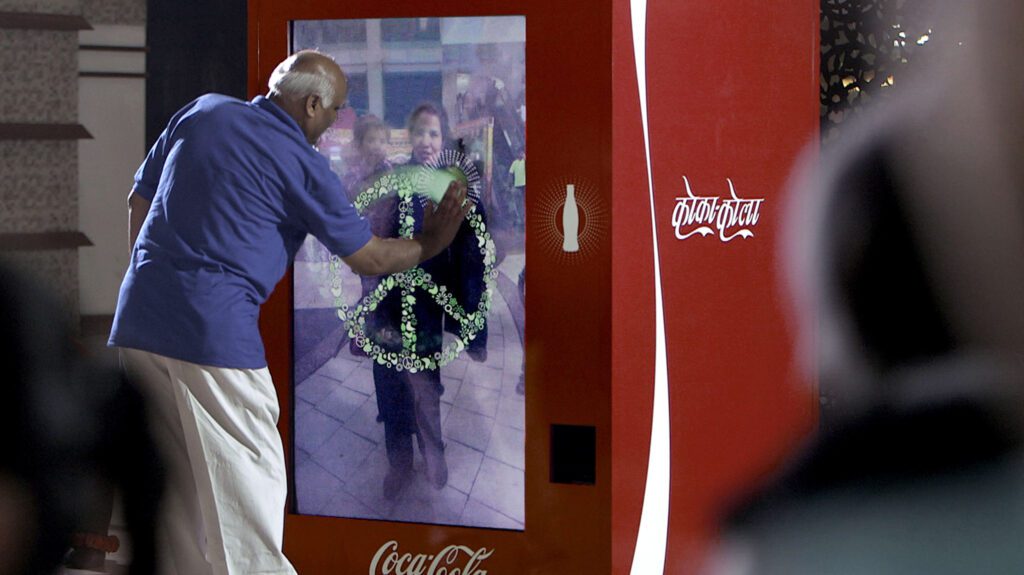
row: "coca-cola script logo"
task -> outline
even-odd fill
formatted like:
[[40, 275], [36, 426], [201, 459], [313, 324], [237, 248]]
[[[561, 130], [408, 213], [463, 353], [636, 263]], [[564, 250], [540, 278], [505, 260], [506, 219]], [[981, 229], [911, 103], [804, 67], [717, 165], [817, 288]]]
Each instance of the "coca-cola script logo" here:
[[746, 239], [755, 236], [751, 229], [758, 223], [760, 207], [765, 198], [753, 199], [742, 199], [737, 196], [733, 182], [727, 178], [731, 199], [727, 199], [716, 196], [695, 196], [692, 191], [688, 179], [683, 176], [687, 197], [677, 197], [672, 216], [672, 223], [677, 239], [683, 240], [698, 234], [703, 237], [716, 234], [722, 242], [728, 242], [738, 237]]
[[480, 568], [481, 563], [493, 554], [494, 550], [483, 548], [475, 550], [469, 547], [460, 545], [449, 545], [436, 554], [425, 554], [399, 553], [397, 541], [391, 540], [381, 546], [375, 554], [369, 569], [369, 575], [487, 575], [487, 571]]

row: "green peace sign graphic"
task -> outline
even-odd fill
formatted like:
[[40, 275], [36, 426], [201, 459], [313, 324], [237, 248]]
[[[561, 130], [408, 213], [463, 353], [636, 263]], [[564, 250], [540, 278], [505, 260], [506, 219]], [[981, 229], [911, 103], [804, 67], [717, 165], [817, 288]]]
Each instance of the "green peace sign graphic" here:
[[[446, 286], [436, 284], [430, 274], [418, 267], [382, 278], [373, 292], [369, 293], [351, 309], [342, 299], [340, 270], [344, 267], [340, 258], [332, 254], [330, 259], [331, 287], [338, 316], [345, 324], [350, 338], [376, 363], [400, 371], [436, 370], [454, 360], [479, 333], [484, 328], [491, 303], [494, 281], [496, 277], [494, 244], [481, 215], [474, 206], [466, 218], [475, 235], [484, 264], [482, 274], [485, 287], [475, 310], [466, 311]], [[425, 166], [412, 170], [400, 170], [384, 175], [355, 199], [354, 206], [362, 215], [374, 203], [393, 193], [399, 198], [398, 208], [399, 236], [411, 239], [414, 230], [413, 203], [416, 195], [438, 196], [423, 187], [436, 187], [438, 180], [433, 167]], [[423, 292], [459, 324], [459, 332], [454, 341], [443, 347], [441, 351], [426, 356], [416, 352], [417, 334], [414, 310], [418, 292]], [[374, 312], [387, 295], [396, 289], [400, 289], [401, 317], [399, 322], [402, 342], [401, 351], [388, 351], [366, 332], [367, 315]], [[450, 171], [446, 180], [441, 182], [446, 187], [448, 181], [464, 172]]]

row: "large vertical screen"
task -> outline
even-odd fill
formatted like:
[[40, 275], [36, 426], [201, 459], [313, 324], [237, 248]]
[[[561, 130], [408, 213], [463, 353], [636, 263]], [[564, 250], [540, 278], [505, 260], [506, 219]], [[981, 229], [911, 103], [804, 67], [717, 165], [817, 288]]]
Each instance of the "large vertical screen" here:
[[294, 273], [294, 435], [296, 511], [301, 514], [522, 530], [524, 526], [524, 334], [526, 142], [525, 17], [491, 17], [294, 21], [291, 30], [291, 51], [315, 49], [330, 55], [343, 67], [349, 81], [346, 104], [317, 146], [339, 178], [340, 188], [380, 238], [410, 237], [419, 232], [435, 201], [454, 180], [464, 182], [475, 205], [449, 249], [410, 271], [379, 277], [359, 277], [311, 236], [296, 257]]

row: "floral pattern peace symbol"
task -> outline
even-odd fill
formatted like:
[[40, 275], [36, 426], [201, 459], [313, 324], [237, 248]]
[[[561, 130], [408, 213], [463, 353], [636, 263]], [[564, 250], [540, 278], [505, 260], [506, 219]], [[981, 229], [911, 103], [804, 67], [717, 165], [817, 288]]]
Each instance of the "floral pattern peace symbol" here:
[[[415, 372], [438, 369], [456, 358], [485, 326], [491, 303], [494, 281], [496, 277], [494, 243], [481, 214], [474, 206], [465, 218], [473, 231], [483, 260], [483, 276], [485, 288], [475, 309], [467, 310], [446, 286], [437, 284], [429, 273], [419, 267], [383, 277], [374, 290], [351, 307], [344, 302], [340, 272], [344, 265], [338, 256], [332, 255], [330, 260], [331, 290], [338, 316], [345, 324], [350, 338], [376, 363], [400, 371]], [[374, 203], [394, 193], [398, 199], [399, 237], [412, 238], [415, 224], [413, 202], [418, 199], [417, 186], [425, 180], [414, 173], [393, 172], [384, 175], [356, 197], [354, 204], [359, 213], [365, 213]], [[453, 341], [443, 347], [441, 351], [426, 355], [417, 352], [417, 322], [414, 309], [418, 297], [425, 296], [443, 309], [445, 314], [458, 323], [458, 333]], [[402, 343], [400, 351], [390, 351], [367, 332], [367, 316], [376, 310], [383, 300], [395, 290], [399, 290], [401, 315], [399, 322]], [[447, 165], [459, 166], [469, 181], [470, 195], [478, 198], [479, 178], [472, 164], [455, 151], [424, 167], [419, 170], [435, 169]]]

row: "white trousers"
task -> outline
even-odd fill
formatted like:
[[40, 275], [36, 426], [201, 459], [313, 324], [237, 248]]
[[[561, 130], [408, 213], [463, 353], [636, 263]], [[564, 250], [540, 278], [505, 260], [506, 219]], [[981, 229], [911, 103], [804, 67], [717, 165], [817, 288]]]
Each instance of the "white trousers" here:
[[281, 551], [287, 483], [281, 439], [276, 426], [279, 414], [277, 397], [268, 369], [232, 369], [203, 366], [137, 350], [121, 348], [123, 365], [148, 398], [153, 431], [168, 467], [167, 485], [158, 526], [161, 575], [203, 575], [296, 574], [293, 567]]

